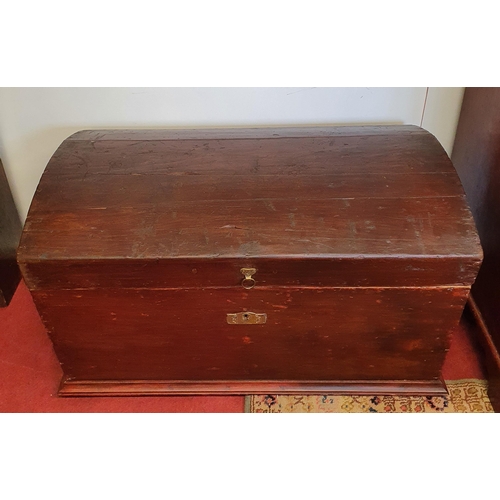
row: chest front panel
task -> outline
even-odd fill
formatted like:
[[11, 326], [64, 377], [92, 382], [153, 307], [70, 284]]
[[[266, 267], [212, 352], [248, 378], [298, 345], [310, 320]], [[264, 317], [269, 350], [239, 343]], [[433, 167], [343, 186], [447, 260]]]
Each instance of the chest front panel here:
[[[157, 380], [369, 380], [396, 379], [404, 372], [406, 379], [423, 380], [437, 377], [448, 345], [449, 325], [458, 322], [468, 291], [461, 289], [383, 289], [357, 288], [345, 289], [295, 288], [238, 290], [213, 288], [202, 290], [95, 290], [35, 292], [35, 299], [68, 376], [77, 379], [116, 380], [146, 379]], [[228, 324], [227, 315], [247, 312], [267, 315], [265, 324]]]

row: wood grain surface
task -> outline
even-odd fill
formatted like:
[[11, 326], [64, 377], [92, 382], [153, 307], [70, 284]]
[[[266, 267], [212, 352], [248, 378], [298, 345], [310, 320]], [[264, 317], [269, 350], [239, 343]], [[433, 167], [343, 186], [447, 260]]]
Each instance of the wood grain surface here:
[[443, 396], [449, 394], [445, 384], [442, 380], [420, 381], [409, 381], [403, 380], [385, 381], [303, 381], [299, 382], [295, 380], [269, 381], [256, 380], [246, 381], [225, 380], [205, 381], [159, 381], [145, 380], [123, 381], [80, 381], [68, 380], [64, 378], [61, 382], [58, 394], [66, 397], [93, 396], [158, 396], [181, 395], [234, 395], [263, 394], [298, 394], [311, 395], [315, 394], [376, 395], [410, 395]]
[[[473, 221], [452, 164], [435, 138], [414, 126], [405, 133], [380, 132], [375, 126], [356, 136], [337, 127], [333, 137], [295, 137], [169, 140], [167, 131], [164, 140], [142, 140], [145, 131], [131, 132], [103, 132], [102, 139], [84, 140], [85, 134], [66, 140], [55, 154], [43, 175], [28, 216], [20, 248], [20, 261], [62, 259], [116, 258], [139, 259], [199, 257], [207, 258], [281, 256], [320, 257], [346, 255], [459, 255], [480, 260], [481, 252]], [[159, 131], [152, 131], [152, 137], [162, 137]]]
[[[32, 293], [68, 379], [101, 380], [294, 380], [437, 380], [449, 343], [449, 327], [458, 323], [468, 292], [465, 288], [409, 289], [386, 288], [318, 289], [289, 288], [276, 290], [200, 289], [182, 290], [57, 290]], [[241, 311], [267, 313], [268, 319], [265, 325], [228, 325], [225, 315]]]
[[[413, 126], [375, 127], [320, 127], [266, 129], [81, 131], [64, 141], [47, 166], [30, 208], [18, 254], [22, 270], [65, 373], [62, 395], [101, 394], [202, 393], [251, 391], [269, 387], [294, 392], [346, 387], [368, 390], [443, 392], [440, 371], [449, 342], [449, 333], [459, 319], [483, 255], [461, 184], [447, 155], [432, 134]], [[228, 325], [226, 315], [247, 311], [268, 314], [266, 325]], [[241, 267], [255, 267], [255, 288], [246, 291], [241, 285]]]

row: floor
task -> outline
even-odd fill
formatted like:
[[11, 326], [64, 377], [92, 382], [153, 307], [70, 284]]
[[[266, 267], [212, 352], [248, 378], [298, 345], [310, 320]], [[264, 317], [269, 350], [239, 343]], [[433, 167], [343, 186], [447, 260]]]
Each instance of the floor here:
[[[173, 412], [214, 412], [218, 413], [243, 412], [245, 399], [241, 396], [196, 396], [85, 398], [60, 398], [55, 396], [62, 373], [44, 328], [25, 285], [21, 282], [10, 305], [6, 308], [0, 309], [0, 412]], [[483, 369], [481, 352], [472, 334], [473, 329], [465, 317], [454, 333], [452, 344], [443, 369], [443, 375], [446, 380], [453, 380], [467, 378], [486, 378]]]

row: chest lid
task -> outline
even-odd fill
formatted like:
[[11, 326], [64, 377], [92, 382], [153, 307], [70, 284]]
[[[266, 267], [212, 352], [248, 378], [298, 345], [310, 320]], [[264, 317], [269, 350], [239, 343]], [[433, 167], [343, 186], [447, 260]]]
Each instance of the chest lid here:
[[368, 127], [330, 127], [181, 130], [92, 130], [78, 132], [64, 141], [52, 157], [40, 181], [29, 212], [17, 256], [30, 287], [159, 286], [235, 286], [241, 282], [241, 267], [257, 268], [257, 286], [394, 286], [471, 285], [483, 256], [476, 231], [457, 173], [442, 147], [432, 135], [417, 126], [372, 126]]

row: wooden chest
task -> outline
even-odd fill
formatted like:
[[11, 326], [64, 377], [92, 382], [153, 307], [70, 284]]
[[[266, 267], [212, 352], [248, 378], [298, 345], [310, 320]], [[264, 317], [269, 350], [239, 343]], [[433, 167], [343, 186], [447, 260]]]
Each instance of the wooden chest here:
[[47, 166], [33, 200], [18, 251], [19, 265], [63, 368], [60, 395], [122, 395], [210, 393], [382, 393], [433, 394], [446, 392], [440, 374], [452, 329], [457, 325], [483, 256], [458, 176], [444, 150], [431, 134], [415, 126], [258, 129], [80, 131], [63, 142]]

